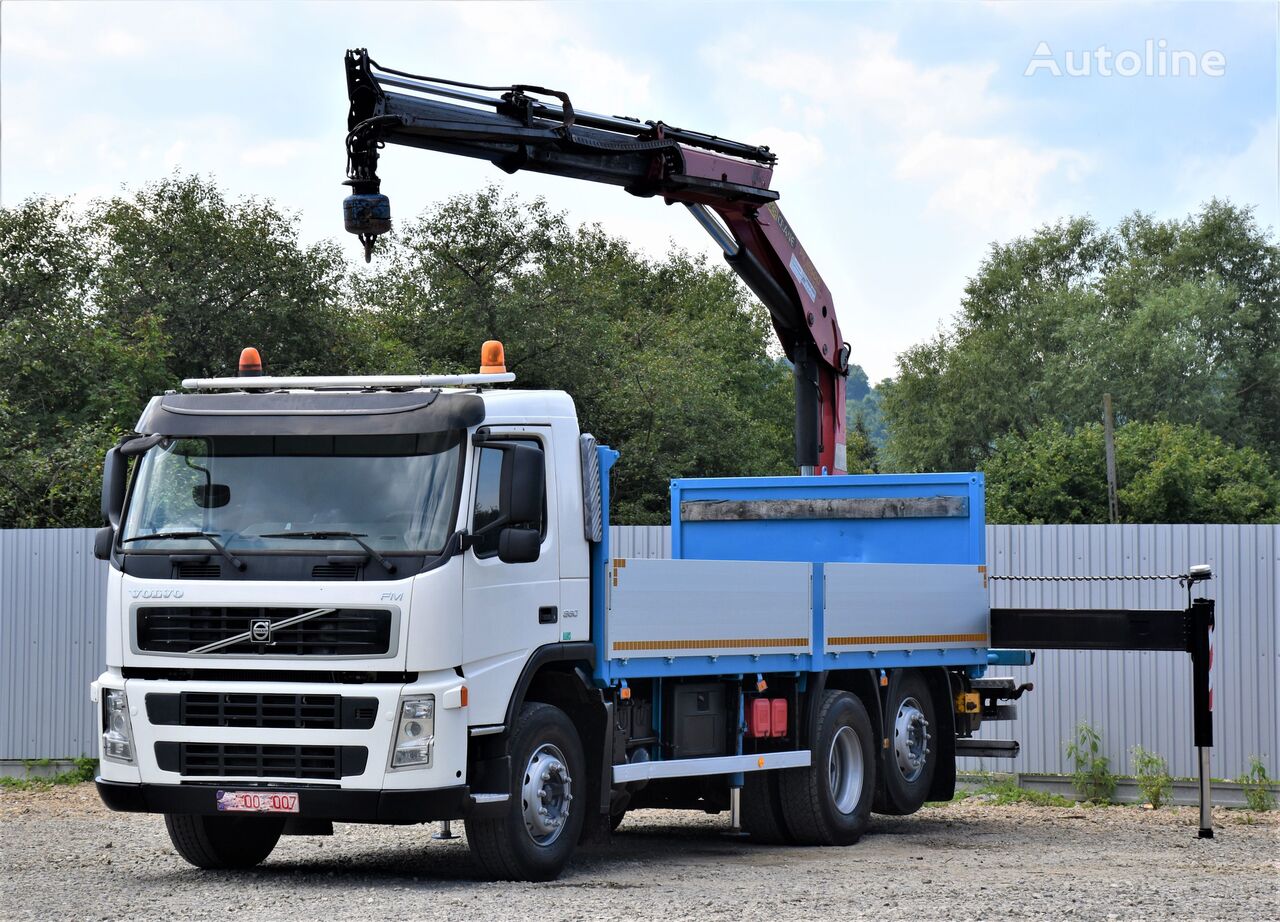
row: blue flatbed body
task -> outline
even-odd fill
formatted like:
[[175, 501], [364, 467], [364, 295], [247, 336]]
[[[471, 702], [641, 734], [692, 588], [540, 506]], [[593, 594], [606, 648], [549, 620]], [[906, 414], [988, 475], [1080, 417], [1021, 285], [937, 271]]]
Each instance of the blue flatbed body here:
[[921, 641], [934, 635], [914, 634], [909, 615], [905, 615], [901, 633], [912, 640], [898, 649], [886, 648], [887, 637], [844, 637], [833, 645], [823, 624], [829, 608], [823, 593], [837, 568], [847, 584], [849, 574], [877, 570], [847, 565], [939, 565], [934, 568], [912, 568], [910, 573], [972, 571], [985, 587], [985, 521], [983, 476], [979, 473], [909, 474], [676, 479], [671, 483], [672, 557], [684, 561], [788, 561], [809, 565], [808, 635], [802, 652], [774, 652], [766, 648], [706, 654], [667, 651], [667, 655], [619, 654], [608, 646], [610, 591], [626, 562], [612, 559], [608, 523], [610, 472], [618, 453], [599, 447], [604, 517], [603, 540], [592, 547], [592, 636], [596, 647], [595, 680], [604, 687], [626, 679], [775, 673], [808, 673], [835, 669], [945, 666], [966, 668], [979, 676], [993, 659], [988, 642], [989, 626], [964, 635], [935, 635], [946, 641], [930, 648]]

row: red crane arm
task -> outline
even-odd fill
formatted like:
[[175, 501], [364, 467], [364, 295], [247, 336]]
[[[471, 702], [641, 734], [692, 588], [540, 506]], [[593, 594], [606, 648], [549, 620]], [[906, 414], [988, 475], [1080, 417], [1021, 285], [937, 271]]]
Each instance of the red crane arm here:
[[361, 49], [346, 53], [346, 71], [350, 105], [347, 142], [349, 184], [353, 192], [344, 205], [347, 229], [359, 235], [369, 255], [376, 237], [390, 229], [389, 201], [381, 194], [376, 169], [379, 148], [391, 143], [488, 160], [508, 173], [527, 170], [620, 186], [634, 194], [686, 205], [723, 248], [727, 260], [769, 310], [775, 330], [794, 368], [796, 384], [796, 462], [803, 473], [842, 472], [845, 466], [844, 398], [850, 348], [842, 338], [829, 290], [777, 205], [778, 194], [769, 188], [776, 156], [768, 149], [653, 122], [575, 111], [567, 94], [534, 86], [485, 87], [417, 76], [379, 66]]

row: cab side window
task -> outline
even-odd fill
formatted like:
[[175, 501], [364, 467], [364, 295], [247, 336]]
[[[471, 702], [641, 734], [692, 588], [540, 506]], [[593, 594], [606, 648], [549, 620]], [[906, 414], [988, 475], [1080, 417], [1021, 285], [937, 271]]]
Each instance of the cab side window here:
[[[473, 509], [472, 530], [473, 536], [499, 517], [499, 497], [501, 470], [504, 452], [493, 448], [481, 448], [477, 468], [475, 498]], [[473, 548], [476, 556], [482, 558], [495, 556], [498, 549], [500, 529], [495, 529], [473, 539]], [[546, 536], [546, 503], [545, 498], [538, 527], [541, 535]], [[540, 449], [541, 445], [535, 440], [520, 440]]]

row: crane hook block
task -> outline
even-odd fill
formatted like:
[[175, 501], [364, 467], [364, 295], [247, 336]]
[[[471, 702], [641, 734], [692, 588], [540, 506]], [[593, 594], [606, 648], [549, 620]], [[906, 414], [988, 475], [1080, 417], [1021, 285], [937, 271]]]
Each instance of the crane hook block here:
[[345, 230], [357, 235], [364, 245], [366, 262], [370, 261], [373, 245], [376, 237], [391, 230], [391, 219], [389, 198], [381, 194], [364, 194], [356, 193], [345, 198], [343, 205]]

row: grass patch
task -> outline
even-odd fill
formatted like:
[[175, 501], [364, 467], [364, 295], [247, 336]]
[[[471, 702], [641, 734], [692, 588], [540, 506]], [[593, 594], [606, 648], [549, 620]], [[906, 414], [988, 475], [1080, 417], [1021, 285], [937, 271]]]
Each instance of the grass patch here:
[[[90, 757], [81, 757], [74, 760], [74, 767], [64, 772], [48, 777], [17, 778], [6, 776], [0, 778], [0, 787], [9, 790], [33, 790], [46, 789], [54, 786], [73, 785], [93, 780], [98, 771], [98, 760]], [[28, 768], [52, 765], [51, 759], [27, 760]]]
[[991, 781], [980, 786], [974, 793], [985, 798], [991, 803], [998, 805], [1027, 804], [1042, 806], [1069, 807], [1076, 806], [1073, 801], [1059, 794], [1023, 788], [1012, 781]]
[[1271, 790], [1272, 781], [1267, 772], [1265, 764], [1257, 755], [1251, 757], [1249, 771], [1236, 780], [1242, 785], [1248, 808], [1256, 812], [1264, 812], [1269, 811], [1275, 807], [1275, 798]]

